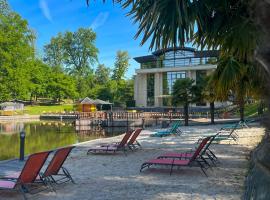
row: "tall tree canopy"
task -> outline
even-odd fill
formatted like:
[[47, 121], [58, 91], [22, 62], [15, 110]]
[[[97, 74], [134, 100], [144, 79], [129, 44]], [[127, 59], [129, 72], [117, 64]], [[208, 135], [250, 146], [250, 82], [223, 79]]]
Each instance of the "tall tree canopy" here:
[[114, 64], [114, 67], [112, 77], [113, 80], [119, 80], [124, 79], [125, 73], [127, 72], [129, 65], [129, 60], [130, 58], [127, 51], [117, 51], [116, 60]]
[[100, 84], [106, 84], [110, 79], [110, 75], [111, 71], [110, 68], [107, 67], [103, 64], [99, 64], [95, 72], [95, 78], [97, 83]]
[[[27, 21], [23, 20], [19, 15], [10, 11], [6, 11], [8, 12], [0, 13], [0, 74], [0, 85], [1, 89], [0, 98], [2, 100], [26, 98], [28, 96], [29, 76], [30, 68], [27, 68], [27, 66], [31, 66], [32, 61], [34, 57], [34, 44], [35, 37], [31, 30], [29, 29]], [[6, 6], [4, 9], [8, 9]]]
[[52, 38], [49, 44], [44, 47], [45, 55], [45, 60], [51, 65], [56, 65], [54, 66], [60, 65], [71, 74], [76, 75], [82, 76], [87, 75], [97, 60], [98, 50], [95, 45], [96, 37], [96, 33], [91, 29], [83, 28], [79, 28], [77, 31], [73, 32], [68, 31], [64, 33], [60, 33], [55, 37]]

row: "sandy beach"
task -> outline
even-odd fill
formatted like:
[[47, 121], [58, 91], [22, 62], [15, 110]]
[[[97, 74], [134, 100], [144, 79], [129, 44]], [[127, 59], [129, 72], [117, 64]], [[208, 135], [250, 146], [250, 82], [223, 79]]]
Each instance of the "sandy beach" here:
[[[164, 199], [173, 200], [195, 199], [216, 200], [232, 200], [241, 199], [244, 191], [244, 181], [248, 170], [249, 164], [248, 160], [250, 152], [260, 141], [264, 133], [264, 129], [257, 126], [250, 128], [241, 129], [236, 131], [239, 136], [238, 142], [230, 141], [223, 141], [219, 144], [213, 144], [211, 149], [213, 149], [220, 160], [220, 164], [207, 170], [208, 177], [205, 176], [198, 167], [184, 167], [179, 169], [175, 168], [170, 176], [168, 167], [150, 168], [140, 173], [139, 170], [142, 163], [149, 159], [155, 158], [165, 152], [179, 152], [189, 150], [194, 147], [194, 143], [201, 137], [214, 134], [223, 125], [216, 125], [214, 126], [199, 126], [181, 127], [183, 134], [180, 136], [172, 136], [160, 138], [152, 137], [148, 136], [153, 133], [149, 130], [144, 130], [141, 134], [138, 140], [142, 145], [143, 149], [133, 152], [129, 151], [126, 157], [122, 152], [111, 155], [86, 155], [87, 149], [94, 146], [99, 143], [118, 141], [122, 139], [122, 135], [116, 137], [96, 140], [84, 143], [77, 146], [67, 160], [65, 166], [70, 172], [75, 180], [76, 184], [68, 183], [56, 186], [57, 193], [46, 191], [42, 192], [36, 195], [29, 196], [29, 199], [38, 200], [71, 200], [75, 199], [90, 200], [116, 200], [123, 199], [136, 200], [140, 199], [149, 200], [160, 200]], [[23, 199], [21, 194], [14, 192], [8, 192], [0, 191], [0, 199], [7, 200], [16, 199]]]

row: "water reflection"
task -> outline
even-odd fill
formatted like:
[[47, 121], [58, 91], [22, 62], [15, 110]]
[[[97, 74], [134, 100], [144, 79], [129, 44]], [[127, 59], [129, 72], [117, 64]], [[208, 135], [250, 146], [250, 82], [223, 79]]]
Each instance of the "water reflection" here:
[[57, 121], [40, 121], [36, 122], [16, 122], [0, 123], [0, 160], [15, 158], [19, 157], [19, 132], [24, 129], [26, 133], [25, 147], [26, 154], [29, 154], [41, 151], [54, 149], [60, 147], [91, 140], [99, 138], [109, 137], [121, 134], [127, 129], [125, 128], [112, 128], [104, 129], [100, 127], [93, 127], [87, 126], [75, 127], [72, 121], [63, 122]]

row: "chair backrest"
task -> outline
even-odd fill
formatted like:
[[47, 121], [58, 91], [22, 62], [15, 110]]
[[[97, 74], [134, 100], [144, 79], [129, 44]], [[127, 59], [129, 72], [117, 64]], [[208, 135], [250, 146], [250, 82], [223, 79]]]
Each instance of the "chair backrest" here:
[[143, 130], [140, 128], [138, 129], [136, 129], [133, 134], [128, 143], [129, 144], [133, 144], [134, 143], [141, 132]]
[[45, 177], [53, 175], [57, 175], [63, 164], [67, 158], [71, 151], [74, 147], [75, 146], [69, 146], [71, 147], [67, 147], [59, 149], [56, 151], [52, 159], [46, 169], [43, 175]]
[[123, 147], [127, 144], [128, 140], [131, 136], [133, 132], [133, 130], [128, 130], [130, 131], [127, 131], [123, 138], [122, 137], [122, 141], [119, 143], [118, 147]]
[[52, 152], [50, 151], [46, 151], [48, 152], [43, 152], [37, 153], [30, 155], [25, 164], [17, 181], [18, 182], [24, 184], [31, 183], [35, 181], [40, 172], [40, 171], [49, 155]]
[[191, 159], [190, 158], [190, 162], [196, 159], [198, 155], [200, 155], [201, 152], [207, 143], [210, 139], [212, 137], [207, 137], [203, 139], [198, 147], [195, 151]]
[[176, 131], [179, 127], [180, 126], [180, 122], [178, 121], [174, 123], [171, 128], [170, 132], [175, 133], [173, 132], [177, 132]]
[[205, 154], [205, 153], [216, 137], [218, 134], [219, 136], [219, 132], [215, 134], [216, 135], [209, 136], [210, 138], [208, 142], [203, 149], [201, 153], [202, 155]]

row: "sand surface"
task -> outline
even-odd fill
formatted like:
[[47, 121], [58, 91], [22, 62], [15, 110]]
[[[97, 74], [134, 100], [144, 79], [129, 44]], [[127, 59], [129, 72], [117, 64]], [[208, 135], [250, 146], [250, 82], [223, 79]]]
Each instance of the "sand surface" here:
[[[122, 136], [118, 136], [113, 138], [100, 139], [81, 144], [75, 149], [67, 160], [65, 166], [70, 172], [77, 184], [68, 183], [56, 186], [57, 193], [47, 191], [34, 195], [28, 197], [32, 200], [71, 200], [75, 199], [90, 200], [117, 200], [121, 199], [138, 200], [160, 200], [164, 199], [173, 200], [184, 200], [188, 199], [193, 200], [198, 199], [213, 200], [217, 199], [224, 200], [232, 200], [241, 199], [244, 189], [244, 182], [248, 169], [248, 159], [250, 152], [258, 143], [264, 133], [264, 129], [259, 127], [237, 130], [239, 137], [237, 143], [233, 141], [222, 141], [221, 144], [214, 144], [211, 149], [213, 149], [220, 160], [220, 164], [207, 170], [208, 177], [205, 176], [198, 167], [184, 167], [180, 169], [175, 168], [172, 175], [170, 176], [168, 167], [151, 168], [139, 173], [140, 165], [145, 161], [156, 157], [166, 152], [177, 152], [189, 150], [194, 147], [194, 144], [200, 137], [213, 134], [222, 126], [220, 124], [215, 126], [202, 126], [182, 127], [183, 134], [180, 136], [172, 136], [160, 138], [152, 137], [148, 135], [153, 133], [147, 129], [143, 131], [138, 140], [142, 144], [143, 149], [133, 152], [129, 151], [127, 157], [121, 152], [114, 155], [86, 155], [87, 149], [94, 146], [99, 143], [117, 141], [121, 140]], [[0, 199], [7, 200], [16, 199], [23, 199], [21, 195], [15, 192], [8, 192], [0, 191]]]

